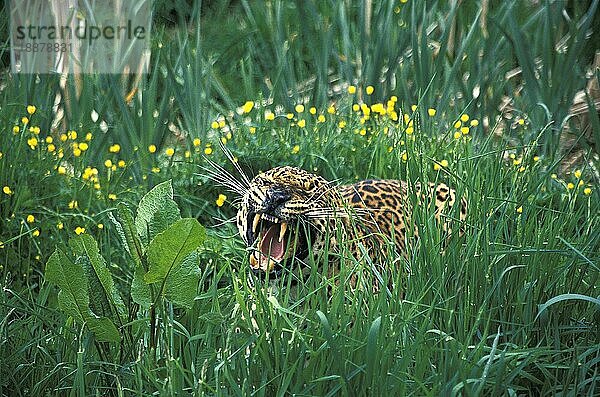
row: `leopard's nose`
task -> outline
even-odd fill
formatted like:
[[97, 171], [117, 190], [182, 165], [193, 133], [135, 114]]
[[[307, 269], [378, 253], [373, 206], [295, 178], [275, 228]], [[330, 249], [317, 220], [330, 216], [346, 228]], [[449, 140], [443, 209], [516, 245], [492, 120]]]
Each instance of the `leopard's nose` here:
[[283, 204], [291, 198], [290, 193], [284, 190], [278, 189], [272, 189], [267, 192], [267, 196], [265, 202], [265, 212], [272, 213], [275, 209]]

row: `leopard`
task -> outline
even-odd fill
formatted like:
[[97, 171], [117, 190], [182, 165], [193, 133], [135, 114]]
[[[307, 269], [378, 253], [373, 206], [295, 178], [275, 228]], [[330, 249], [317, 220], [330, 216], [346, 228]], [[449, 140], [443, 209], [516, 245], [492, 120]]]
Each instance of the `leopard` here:
[[332, 252], [338, 250], [342, 240], [350, 241], [350, 251], [357, 260], [381, 261], [383, 256], [390, 252], [384, 247], [391, 247], [396, 254], [406, 257], [408, 242], [419, 237], [419, 230], [415, 223], [413, 213], [416, 205], [429, 205], [437, 223], [441, 223], [445, 232], [452, 234], [450, 221], [458, 220], [449, 214], [457, 201], [460, 205], [458, 221], [462, 237], [467, 213], [467, 200], [465, 196], [458, 198], [456, 190], [443, 183], [422, 185], [419, 181], [413, 184], [397, 179], [368, 179], [349, 184], [339, 184], [335, 181], [330, 181], [319, 175], [294, 166], [279, 166], [258, 174], [251, 180], [247, 180], [235, 220], [239, 234], [247, 247], [248, 262], [253, 273], [271, 278], [277, 278], [293, 263], [306, 264], [309, 256], [317, 257], [325, 250]]

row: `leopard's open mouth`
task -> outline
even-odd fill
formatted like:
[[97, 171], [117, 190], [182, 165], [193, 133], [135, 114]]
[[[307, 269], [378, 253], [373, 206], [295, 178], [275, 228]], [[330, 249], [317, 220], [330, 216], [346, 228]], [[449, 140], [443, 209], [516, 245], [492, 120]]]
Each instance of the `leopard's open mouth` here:
[[249, 214], [248, 223], [251, 228], [248, 232], [248, 241], [252, 242], [253, 251], [250, 256], [250, 263], [251, 269], [258, 273], [267, 273], [278, 276], [289, 262], [293, 259], [305, 259], [307, 248], [306, 239], [303, 233], [299, 231], [299, 225], [297, 221], [287, 221], [270, 214], [264, 213]]

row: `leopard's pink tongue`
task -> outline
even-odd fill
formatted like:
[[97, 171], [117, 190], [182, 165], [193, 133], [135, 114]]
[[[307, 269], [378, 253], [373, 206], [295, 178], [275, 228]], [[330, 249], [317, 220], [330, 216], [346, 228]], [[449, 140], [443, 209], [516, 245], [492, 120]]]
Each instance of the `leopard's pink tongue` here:
[[284, 240], [283, 238], [281, 242], [277, 239], [279, 238], [280, 226], [279, 224], [275, 224], [270, 227], [262, 237], [259, 246], [260, 252], [266, 257], [271, 257], [277, 260], [281, 260], [285, 252]]

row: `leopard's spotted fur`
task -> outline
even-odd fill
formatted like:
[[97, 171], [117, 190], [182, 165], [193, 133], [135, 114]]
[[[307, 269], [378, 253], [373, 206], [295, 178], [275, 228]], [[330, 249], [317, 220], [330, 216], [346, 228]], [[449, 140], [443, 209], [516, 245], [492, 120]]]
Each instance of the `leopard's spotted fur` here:
[[[340, 235], [338, 226], [342, 225], [342, 235], [351, 240], [353, 253], [359, 259], [365, 253], [375, 259], [384, 249], [384, 244], [393, 244], [400, 255], [406, 252], [406, 234], [419, 235], [412, 219], [413, 202], [418, 203], [435, 199], [435, 218], [439, 221], [443, 212], [447, 213], [457, 200], [456, 192], [445, 184], [431, 185], [423, 192], [419, 183], [410, 188], [406, 182], [398, 180], [363, 180], [354, 184], [337, 186], [320, 176], [295, 167], [283, 166], [261, 173], [253, 179], [243, 197], [237, 216], [237, 225], [240, 235], [250, 249], [250, 264], [252, 269], [258, 273], [278, 274], [291, 259], [301, 262], [305, 260], [309, 252], [318, 255], [328, 242], [330, 250], [336, 250], [336, 238]], [[460, 223], [464, 223], [468, 203], [463, 196], [460, 200]], [[410, 199], [411, 190], [415, 199]]]

